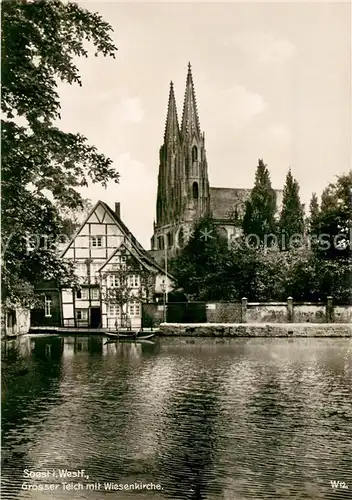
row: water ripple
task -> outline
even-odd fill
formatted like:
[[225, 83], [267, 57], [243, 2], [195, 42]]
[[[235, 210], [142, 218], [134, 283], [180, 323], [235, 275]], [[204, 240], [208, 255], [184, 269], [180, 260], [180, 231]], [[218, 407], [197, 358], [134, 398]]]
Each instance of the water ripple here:
[[[7, 347], [3, 355], [7, 370], [3, 390], [2, 499], [46, 499], [48, 493], [23, 489], [23, 482], [45, 485], [49, 481], [24, 479], [24, 470], [40, 471], [64, 469], [72, 470], [85, 469], [90, 479], [80, 480], [85, 488], [86, 483], [153, 483], [162, 485], [162, 491], [137, 491], [141, 500], [152, 498], [177, 500], [338, 499], [352, 498], [351, 441], [352, 429], [352, 353], [350, 342], [344, 339], [246, 339], [220, 341], [207, 339], [163, 339], [154, 346], [106, 345], [94, 338], [40, 338], [28, 342], [24, 339]], [[51, 497], [57, 499], [104, 499], [107, 492], [100, 489], [67, 491], [61, 487], [62, 479], [52, 478], [60, 486]], [[136, 490], [115, 493], [123, 500], [136, 497]], [[331, 481], [344, 481], [351, 489], [332, 488]], [[29, 367], [27, 373], [19, 375], [16, 364]]]

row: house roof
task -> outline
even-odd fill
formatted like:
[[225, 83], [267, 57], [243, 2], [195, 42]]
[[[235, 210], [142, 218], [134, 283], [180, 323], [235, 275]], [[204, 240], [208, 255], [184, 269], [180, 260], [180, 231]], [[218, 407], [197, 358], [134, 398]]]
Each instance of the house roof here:
[[[99, 200], [90, 211], [81, 225], [67, 247], [66, 248], [61, 255], [63, 257], [70, 246], [72, 242], [76, 238], [95, 210], [99, 204], [103, 206], [103, 207], [123, 233], [128, 240], [131, 246], [134, 250], [136, 255], [135, 255], [141, 263], [148, 266], [152, 266], [165, 275], [165, 270], [158, 264], [155, 261], [148, 253], [138, 241], [132, 233], [118, 215], [112, 210], [108, 204], [100, 200]], [[107, 262], [104, 265], [108, 262], [117, 251], [121, 247], [118, 247], [109, 258]], [[169, 278], [174, 279], [168, 272], [167, 274]]]
[[[112, 209], [104, 202], [100, 202], [108, 212], [113, 219], [120, 227], [127, 237], [132, 246], [136, 251], [138, 255], [140, 260], [141, 260], [147, 264], [157, 268], [161, 272], [165, 274], [165, 270], [153, 259], [139, 242], [128, 228]], [[169, 278], [173, 277], [168, 273]]]

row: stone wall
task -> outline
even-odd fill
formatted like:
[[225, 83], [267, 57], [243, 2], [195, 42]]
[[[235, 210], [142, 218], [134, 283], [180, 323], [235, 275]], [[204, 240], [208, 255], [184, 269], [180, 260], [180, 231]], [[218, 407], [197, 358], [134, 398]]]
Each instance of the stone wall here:
[[288, 338], [293, 337], [352, 337], [352, 328], [350, 324], [337, 323], [333, 324], [295, 323], [279, 323], [275, 324], [271, 323], [245, 324], [238, 323], [228, 324], [230, 323], [216, 324], [180, 324], [162, 323], [160, 326], [160, 334], [166, 336], [214, 337], [284, 337]]
[[285, 323], [288, 321], [287, 308], [287, 303], [247, 303], [246, 320], [247, 323], [260, 323], [264, 322], [277, 323]]
[[307, 303], [303, 303], [301, 304], [294, 304], [293, 311], [293, 322], [298, 323], [304, 323], [308, 322], [315, 323], [326, 323], [326, 307], [324, 304], [320, 305], [321, 304]]
[[333, 319], [334, 323], [351, 323], [352, 321], [352, 307], [340, 306], [335, 306], [333, 310]]
[[[203, 303], [199, 302], [177, 303], [170, 303], [169, 312], [167, 316], [167, 321], [171, 323], [275, 323], [312, 323], [316, 324], [327, 323], [352, 323], [352, 306], [344, 305], [334, 305], [330, 297], [326, 304], [322, 303], [294, 303], [290, 297], [287, 302], [255, 303], [248, 302], [244, 297], [241, 302], [225, 302]], [[148, 315], [154, 318], [154, 324], [158, 324], [163, 321], [163, 308], [154, 304], [148, 304]], [[183, 312], [187, 310], [187, 315]]]
[[1, 336], [12, 335], [17, 335], [24, 334], [28, 333], [30, 326], [30, 310], [18, 307], [9, 309], [4, 307], [2, 310], [1, 319]]
[[220, 302], [216, 303], [206, 303], [206, 316], [207, 322], [213, 323], [217, 323], [238, 322], [242, 322], [242, 310], [241, 303], [235, 303]]

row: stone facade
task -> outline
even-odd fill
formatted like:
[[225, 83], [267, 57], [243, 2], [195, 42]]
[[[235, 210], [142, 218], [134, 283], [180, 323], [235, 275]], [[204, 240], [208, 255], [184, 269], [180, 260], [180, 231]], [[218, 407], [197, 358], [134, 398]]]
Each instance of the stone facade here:
[[[230, 239], [237, 236], [239, 232], [239, 220], [244, 214], [245, 204], [251, 194], [251, 189], [209, 187], [208, 172], [205, 144], [205, 136], [200, 127], [191, 68], [189, 64], [188, 68], [181, 126], [179, 125], [173, 85], [171, 81], [163, 146], [160, 150], [156, 213], [153, 235], [151, 239], [151, 254], [159, 263], [163, 263], [165, 259], [173, 256], [185, 245], [191, 228], [198, 219], [205, 216], [211, 216], [220, 229], [224, 236]], [[277, 202], [279, 208], [282, 200], [282, 190], [277, 190]]]

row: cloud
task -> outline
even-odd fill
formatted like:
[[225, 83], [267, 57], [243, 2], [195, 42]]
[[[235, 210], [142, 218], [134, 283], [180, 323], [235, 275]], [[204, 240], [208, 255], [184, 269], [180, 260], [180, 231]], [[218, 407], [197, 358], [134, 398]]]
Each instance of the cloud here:
[[240, 128], [247, 123], [252, 120], [252, 118], [261, 113], [267, 108], [267, 104], [260, 94], [250, 91], [245, 86], [236, 85], [224, 91], [222, 96], [224, 105], [221, 110], [226, 109], [226, 113], [230, 116], [233, 124], [236, 128]]
[[230, 44], [236, 45], [244, 51], [250, 56], [257, 59], [262, 64], [281, 64], [285, 62], [289, 59], [297, 55], [297, 47], [288, 40], [274, 36], [273, 34], [263, 33], [243, 33], [234, 35], [230, 40]]
[[269, 126], [265, 134], [266, 138], [272, 141], [278, 142], [281, 143], [288, 143], [291, 139], [291, 133], [290, 131], [285, 125], [281, 124], [272, 124], [274, 125]]
[[140, 97], [129, 97], [121, 100], [116, 111], [116, 118], [126, 122], [139, 123], [143, 120], [144, 116], [144, 111]]

